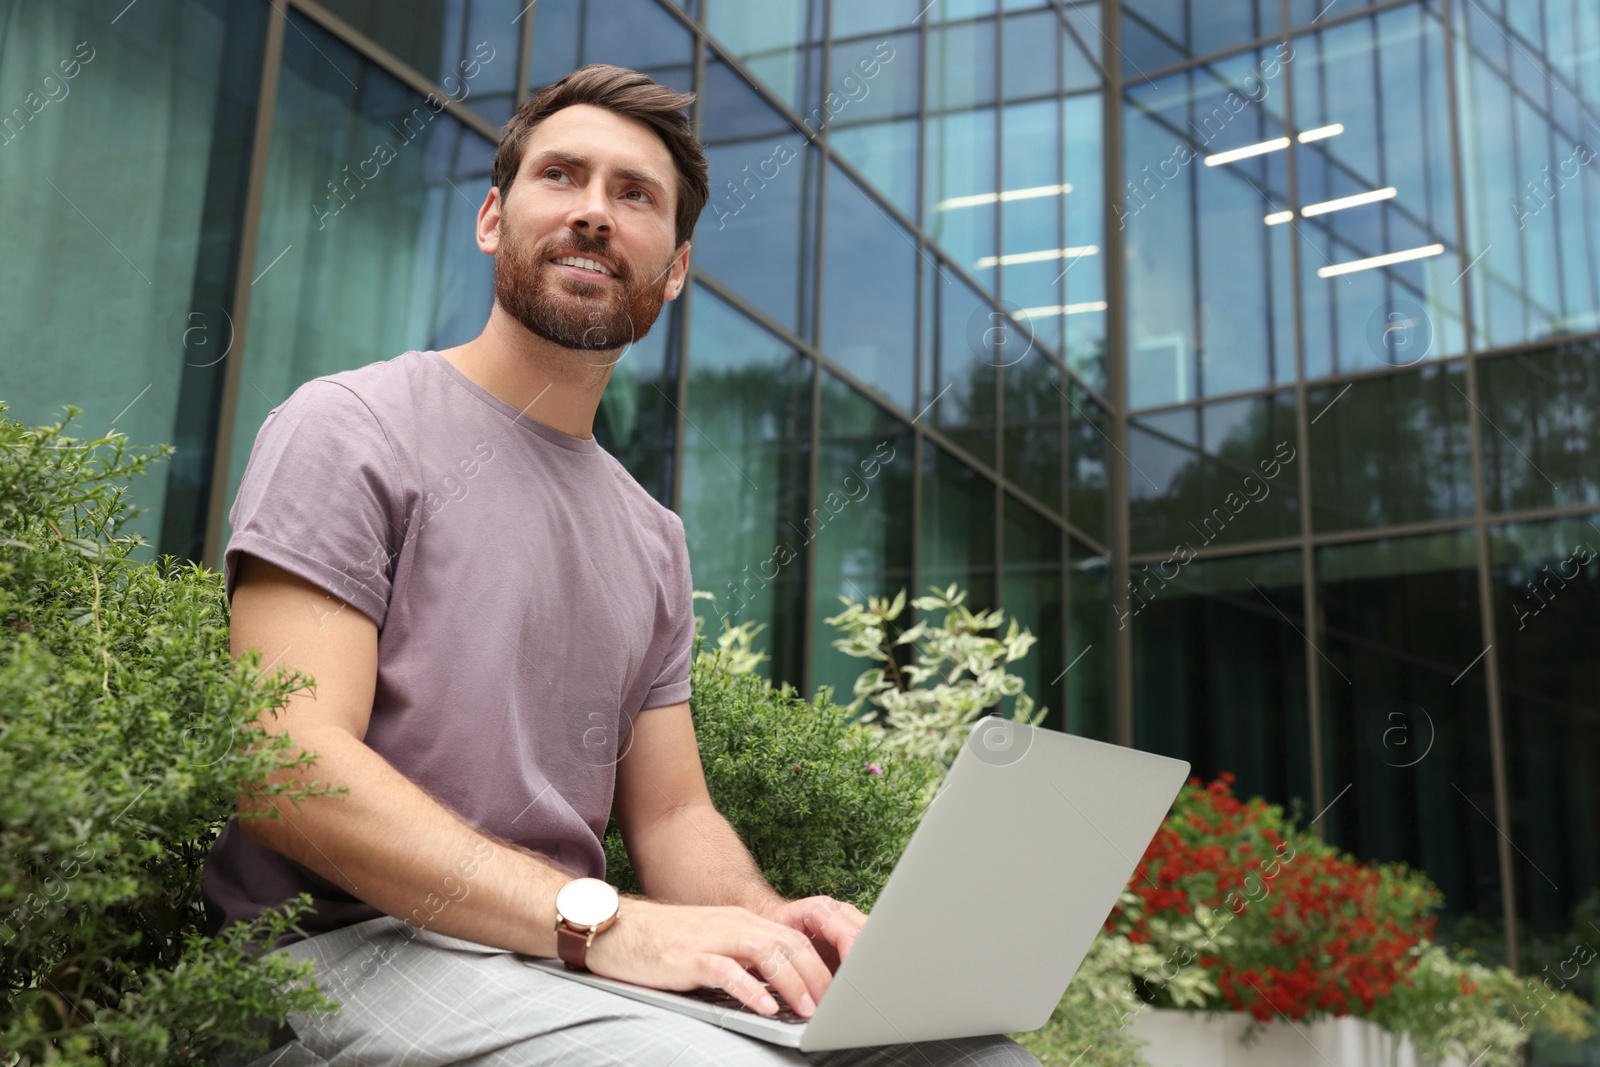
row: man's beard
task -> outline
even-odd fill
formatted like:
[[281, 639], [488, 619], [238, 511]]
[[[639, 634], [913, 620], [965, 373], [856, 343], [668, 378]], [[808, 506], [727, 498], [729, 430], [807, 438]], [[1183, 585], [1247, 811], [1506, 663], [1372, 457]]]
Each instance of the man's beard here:
[[[653, 282], [639, 283], [628, 264], [607, 255], [609, 242], [572, 232], [564, 243], [535, 252], [502, 223], [494, 273], [496, 301], [523, 326], [543, 339], [564, 348], [582, 351], [614, 350], [645, 337], [663, 307], [669, 271], [663, 270]], [[591, 283], [559, 275], [550, 258], [567, 255], [601, 257], [611, 260], [616, 277], [608, 281]]]

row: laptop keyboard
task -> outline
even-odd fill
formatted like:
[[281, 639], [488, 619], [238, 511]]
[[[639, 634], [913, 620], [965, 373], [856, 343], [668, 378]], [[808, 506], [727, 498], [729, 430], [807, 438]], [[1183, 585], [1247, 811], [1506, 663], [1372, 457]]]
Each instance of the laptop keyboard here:
[[798, 1024], [804, 1024], [810, 1020], [796, 1013], [777, 990], [767, 985], [767, 991], [778, 1004], [778, 1012], [774, 1015], [768, 1016], [754, 1010], [723, 989], [714, 987], [703, 987], [686, 991], [676, 991], [681, 995], [724, 1009], [743, 1012], [771, 1021]]

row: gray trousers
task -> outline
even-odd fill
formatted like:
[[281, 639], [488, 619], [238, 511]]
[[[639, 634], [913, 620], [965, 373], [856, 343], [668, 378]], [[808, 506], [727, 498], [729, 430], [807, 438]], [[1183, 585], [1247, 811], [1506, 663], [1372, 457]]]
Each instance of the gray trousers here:
[[299, 942], [281, 951], [314, 962], [318, 987], [342, 1005], [341, 1011], [322, 1017], [290, 1015], [291, 1034], [280, 1030], [274, 1048], [250, 1062], [250, 1067], [312, 1067], [375, 1064], [415, 1067], [456, 1064], [532, 1067], [627, 1065], [638, 1067], [708, 1067], [712, 1065], [811, 1065], [833, 1067], [902, 1064], [917, 1067], [950, 1067], [957, 1064], [1037, 1067], [1037, 1059], [1003, 1035], [805, 1054], [531, 968], [515, 955], [439, 935], [386, 916]]

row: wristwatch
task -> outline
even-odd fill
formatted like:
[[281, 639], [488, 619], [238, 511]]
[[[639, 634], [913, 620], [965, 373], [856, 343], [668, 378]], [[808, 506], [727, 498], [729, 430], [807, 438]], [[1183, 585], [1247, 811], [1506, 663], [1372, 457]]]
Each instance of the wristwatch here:
[[584, 970], [587, 950], [596, 935], [610, 927], [617, 919], [621, 899], [614, 887], [600, 879], [584, 877], [566, 883], [558, 893], [555, 902], [557, 914], [555, 928], [559, 956], [570, 970]]

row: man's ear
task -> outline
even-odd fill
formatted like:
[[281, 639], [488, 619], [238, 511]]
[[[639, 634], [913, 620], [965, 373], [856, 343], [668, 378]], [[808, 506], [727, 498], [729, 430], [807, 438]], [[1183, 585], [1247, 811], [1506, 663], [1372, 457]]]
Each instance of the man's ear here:
[[487, 254], [493, 255], [497, 253], [499, 241], [499, 228], [502, 217], [502, 201], [499, 187], [491, 187], [483, 204], [479, 209], [476, 226], [476, 241], [480, 250]]
[[673, 261], [669, 269], [669, 277], [663, 294], [665, 300], [673, 300], [681, 293], [686, 279], [689, 261], [690, 243], [686, 241], [675, 251]]

